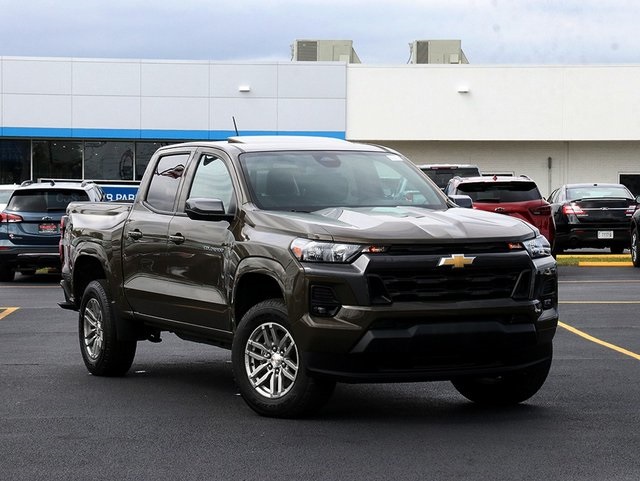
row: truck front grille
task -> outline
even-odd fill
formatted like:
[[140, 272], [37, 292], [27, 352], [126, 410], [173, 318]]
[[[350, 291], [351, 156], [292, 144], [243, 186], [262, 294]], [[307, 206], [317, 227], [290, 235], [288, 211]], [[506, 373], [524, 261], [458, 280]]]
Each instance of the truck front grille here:
[[504, 262], [493, 259], [485, 260], [479, 255], [473, 265], [462, 268], [437, 267], [439, 257], [419, 260], [415, 257], [408, 263], [397, 257], [392, 261], [373, 263], [367, 271], [370, 300], [372, 304], [387, 304], [395, 302], [467, 301], [472, 300], [507, 299], [529, 299], [532, 293], [532, 271], [529, 265], [512, 258], [512, 262]]

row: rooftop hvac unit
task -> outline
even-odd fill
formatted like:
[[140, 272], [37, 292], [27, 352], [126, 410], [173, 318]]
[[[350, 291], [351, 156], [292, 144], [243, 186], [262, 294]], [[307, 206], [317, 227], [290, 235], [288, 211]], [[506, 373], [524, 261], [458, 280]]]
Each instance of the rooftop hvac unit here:
[[353, 48], [353, 42], [349, 40], [296, 40], [292, 46], [292, 60], [297, 61], [341, 61], [349, 63], [360, 63], [360, 60]]
[[461, 40], [418, 40], [410, 44], [411, 52], [410, 63], [419, 64], [468, 64], [468, 61], [461, 48]]

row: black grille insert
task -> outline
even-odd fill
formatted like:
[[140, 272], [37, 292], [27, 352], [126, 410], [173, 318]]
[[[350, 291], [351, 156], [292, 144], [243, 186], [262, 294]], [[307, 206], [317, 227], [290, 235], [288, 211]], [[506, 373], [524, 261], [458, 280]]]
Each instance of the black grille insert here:
[[[370, 265], [367, 271], [370, 300], [371, 304], [378, 304], [398, 302], [412, 302], [465, 301], [499, 299], [529, 299], [532, 295], [532, 284], [533, 276], [529, 259], [526, 253], [501, 254], [503, 253], [480, 254], [473, 256], [466, 254], [465, 259], [472, 261], [457, 267], [451, 264], [439, 265], [442, 259], [448, 260], [453, 257], [450, 250], [448, 255], [398, 255], [379, 258]], [[456, 247], [456, 254], [460, 251]]]

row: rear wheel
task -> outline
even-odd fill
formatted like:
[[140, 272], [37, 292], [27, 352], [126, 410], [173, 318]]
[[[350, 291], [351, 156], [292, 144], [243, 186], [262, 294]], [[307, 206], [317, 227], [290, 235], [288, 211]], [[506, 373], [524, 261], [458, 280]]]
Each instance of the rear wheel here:
[[14, 280], [15, 275], [15, 271], [8, 266], [3, 264], [0, 264], [0, 281], [3, 282], [10, 282]]
[[285, 304], [280, 299], [271, 299], [257, 304], [245, 314], [235, 334], [232, 349], [232, 366], [236, 382], [243, 398], [252, 409], [261, 415], [273, 417], [298, 417], [310, 414], [324, 405], [332, 393], [335, 385], [334, 381], [310, 377], [306, 371], [304, 355], [299, 349], [289, 321]]
[[631, 234], [631, 242], [630, 249], [632, 262], [635, 267], [640, 267], [640, 237], [638, 231], [638, 227], [634, 227]]
[[514, 405], [527, 400], [539, 391], [546, 379], [551, 365], [551, 358], [543, 362], [530, 367], [500, 376], [490, 377], [464, 378], [453, 380], [452, 383], [459, 393], [468, 399], [478, 404], [492, 406], [499, 406]]
[[132, 364], [136, 350], [137, 341], [125, 341], [117, 339], [116, 324], [116, 314], [112, 308], [105, 280], [94, 280], [88, 284], [83, 295], [79, 313], [79, 339], [82, 356], [85, 364], [90, 373], [100, 376], [122, 376], [128, 371]]

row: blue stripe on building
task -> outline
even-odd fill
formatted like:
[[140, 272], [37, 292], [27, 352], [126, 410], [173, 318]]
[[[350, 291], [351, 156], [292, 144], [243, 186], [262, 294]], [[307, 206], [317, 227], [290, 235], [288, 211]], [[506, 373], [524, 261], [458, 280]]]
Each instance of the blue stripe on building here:
[[[159, 139], [164, 140], [221, 140], [238, 134], [232, 130], [173, 130], [151, 129], [100, 129], [17, 127], [0, 127], [0, 137], [50, 138], [108, 139], [145, 140]], [[249, 135], [253, 136], [262, 135], [316, 136], [346, 139], [346, 131], [240, 131], [239, 135]]]

